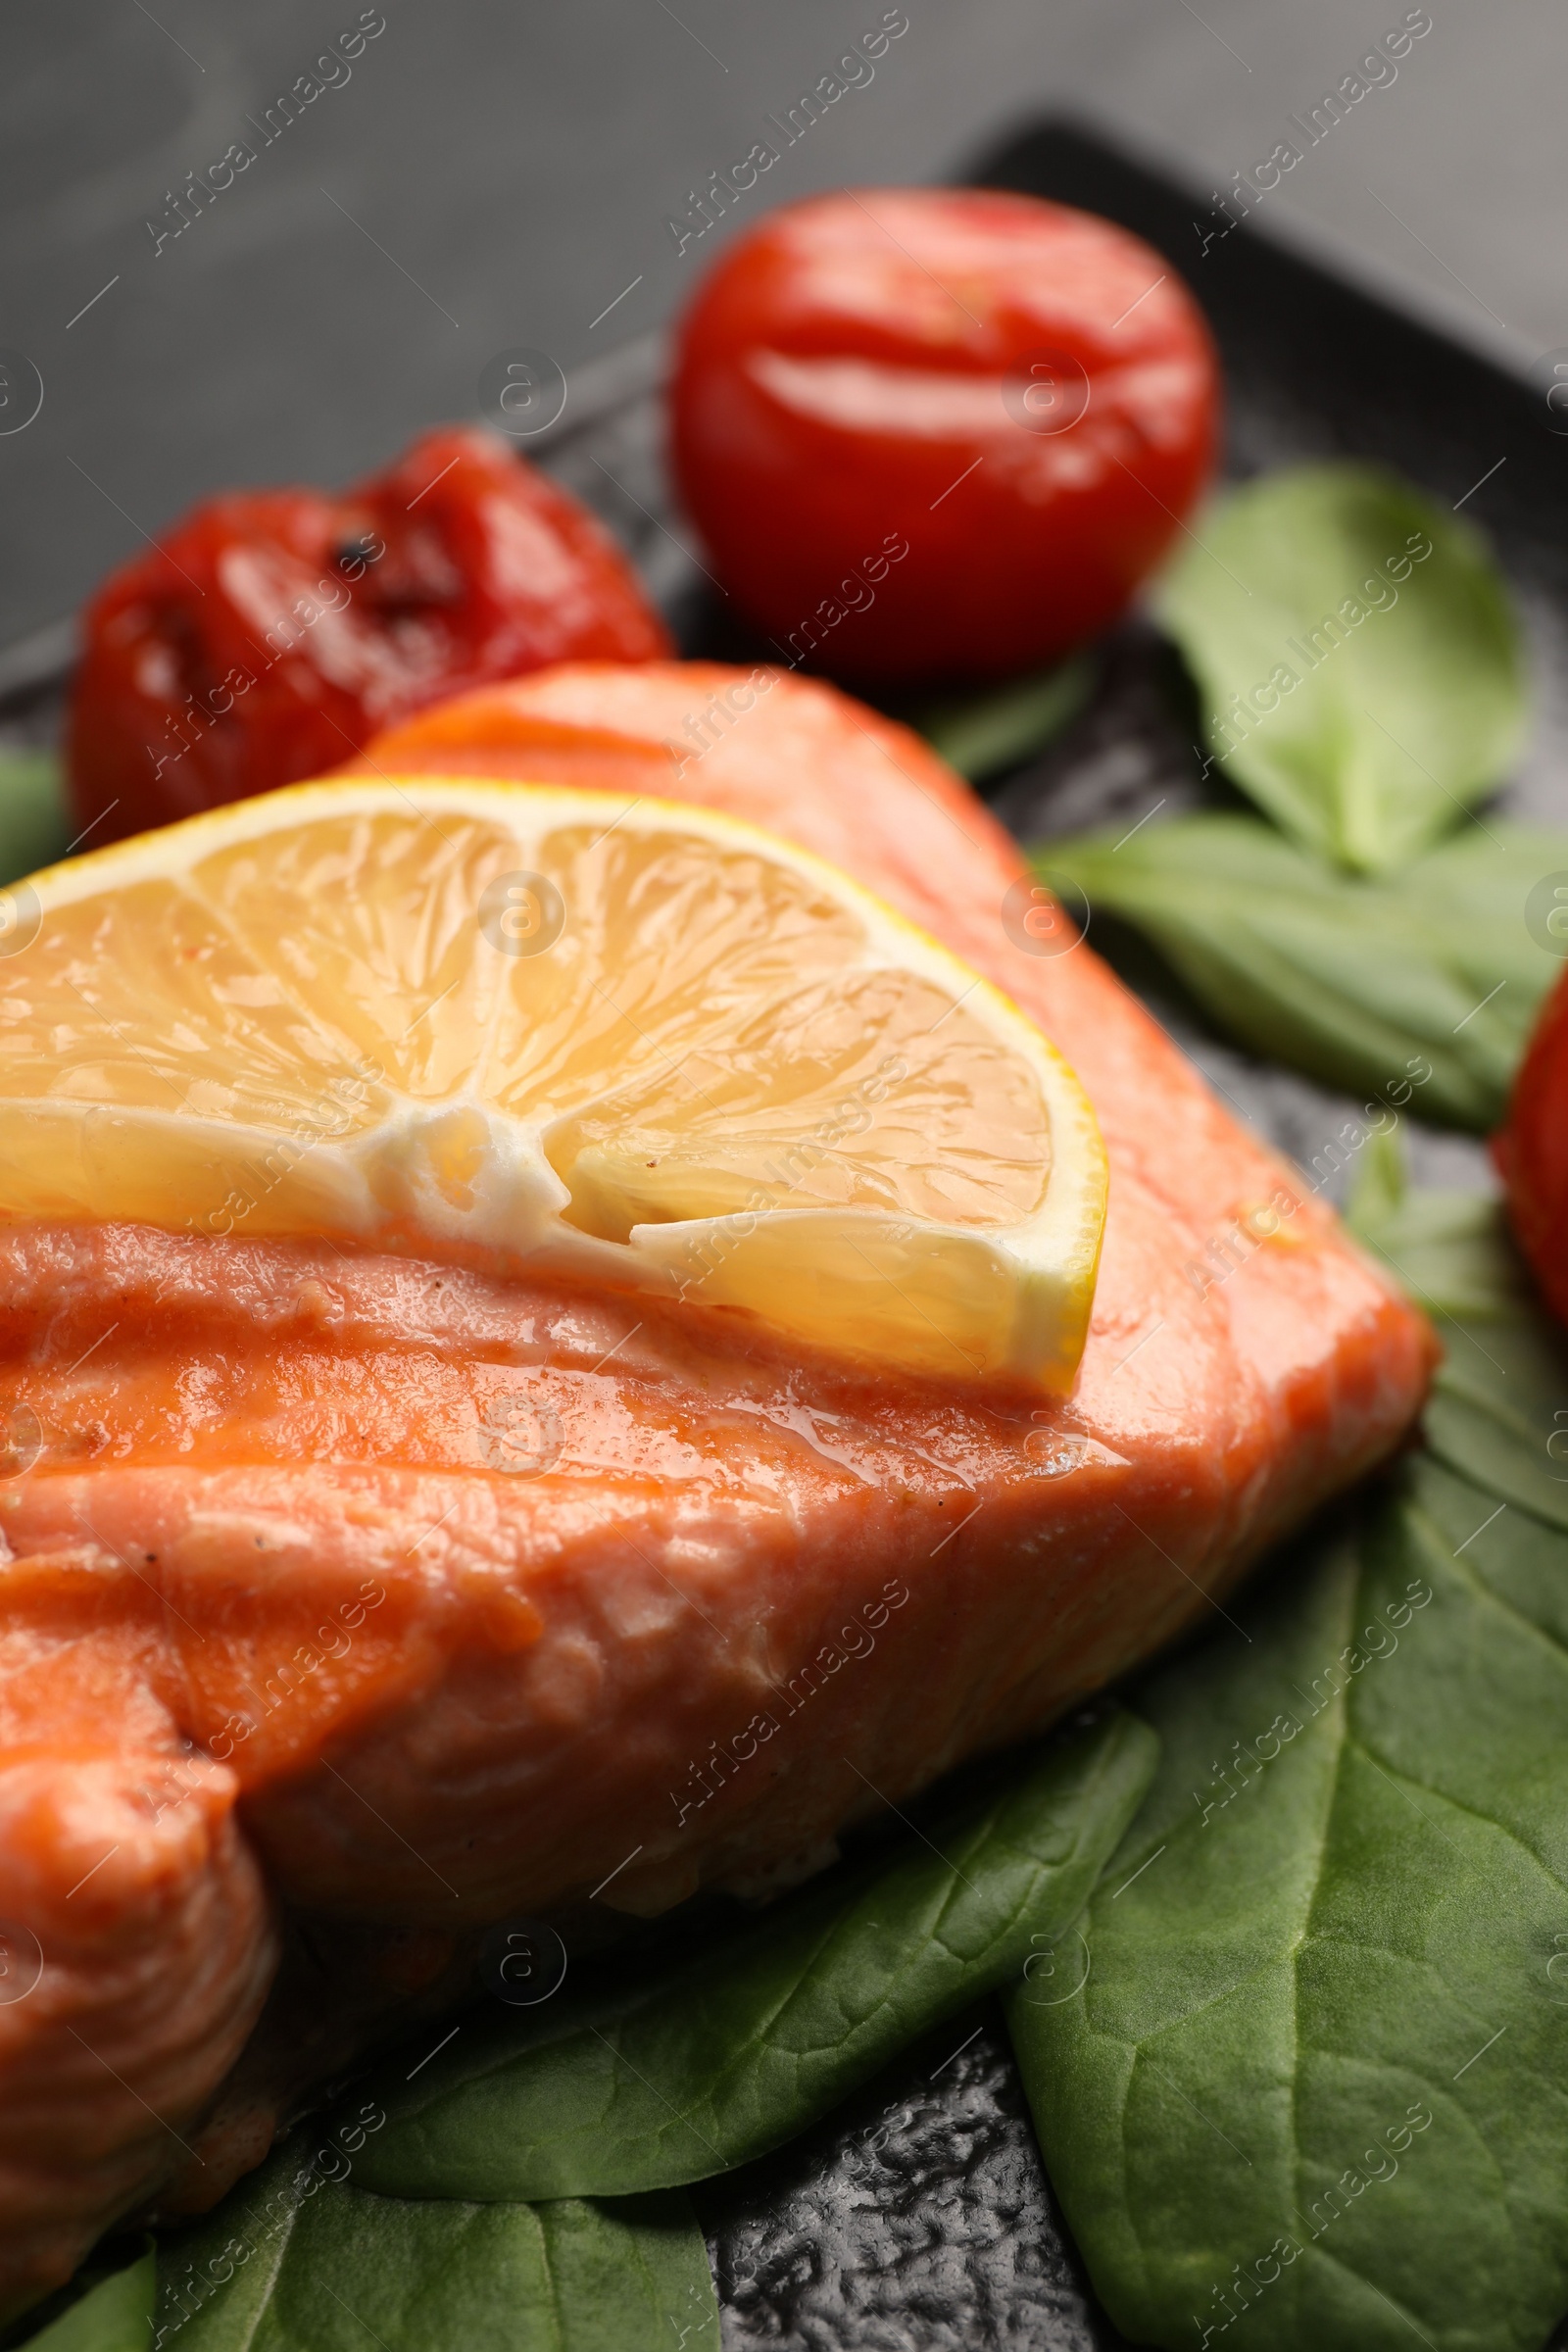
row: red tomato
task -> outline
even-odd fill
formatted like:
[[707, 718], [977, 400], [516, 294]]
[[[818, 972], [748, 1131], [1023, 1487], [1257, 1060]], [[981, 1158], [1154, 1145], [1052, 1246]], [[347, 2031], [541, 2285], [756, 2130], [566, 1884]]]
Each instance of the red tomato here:
[[1507, 1127], [1494, 1140], [1494, 1152], [1503, 1175], [1515, 1233], [1555, 1314], [1568, 1322], [1568, 975], [1566, 971], [1544, 1004], [1514, 1085]]
[[113, 573], [88, 606], [70, 719], [69, 769], [77, 815], [98, 843], [338, 766], [375, 732], [438, 698], [569, 658], [636, 662], [668, 653], [671, 642], [622, 556], [592, 514], [493, 435], [462, 427], [426, 432], [384, 472], [338, 496], [300, 488], [233, 494], [201, 505], [152, 549]]
[[777, 212], [729, 247], [705, 281], [682, 321], [673, 393], [673, 456], [681, 489], [725, 587], [784, 657], [863, 681], [999, 675], [1047, 662], [1102, 629], [1121, 612], [1201, 493], [1215, 459], [1218, 397], [1216, 357], [1200, 312], [1176, 273], [1149, 246], [1096, 216], [1015, 194], [919, 189], [826, 194]]

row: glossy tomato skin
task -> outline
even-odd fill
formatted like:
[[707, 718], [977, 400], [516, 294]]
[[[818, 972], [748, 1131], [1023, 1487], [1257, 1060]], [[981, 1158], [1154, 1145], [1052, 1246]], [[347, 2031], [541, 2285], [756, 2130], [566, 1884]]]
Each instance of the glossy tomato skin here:
[[1568, 1322], [1568, 974], [1566, 970], [1544, 1004], [1515, 1081], [1506, 1127], [1494, 1141], [1494, 1152], [1504, 1179], [1514, 1231], [1554, 1313]]
[[464, 427], [424, 433], [389, 468], [339, 495], [302, 488], [235, 494], [208, 501], [107, 580], [87, 607], [69, 724], [69, 772], [78, 820], [98, 843], [339, 766], [377, 730], [447, 695], [570, 658], [637, 662], [668, 653], [670, 639], [620, 553], [592, 514], [494, 435]]
[[866, 190], [815, 197], [774, 213], [724, 251], [682, 319], [673, 387], [673, 462], [682, 493], [727, 591], [784, 657], [865, 682], [996, 676], [1047, 662], [1102, 630], [1122, 612], [1200, 496], [1213, 468], [1218, 431], [1218, 367], [1204, 320], [1174, 271], [1141, 240], [1091, 214], [1026, 197], [986, 191]]

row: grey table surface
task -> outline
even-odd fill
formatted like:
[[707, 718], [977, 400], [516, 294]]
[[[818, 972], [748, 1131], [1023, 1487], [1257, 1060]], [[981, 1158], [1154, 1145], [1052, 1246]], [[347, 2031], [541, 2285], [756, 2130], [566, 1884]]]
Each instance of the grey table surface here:
[[[11, 0], [0, 24], [0, 348], [24, 354], [42, 381], [42, 409], [18, 431], [31, 379], [19, 368], [0, 415], [0, 645], [66, 613], [103, 571], [198, 497], [227, 482], [348, 478], [390, 453], [422, 422], [476, 414], [479, 372], [500, 349], [540, 346], [566, 369], [670, 317], [723, 239], [772, 202], [829, 184], [949, 176], [1003, 129], [1040, 112], [1076, 110], [1189, 176], [1201, 195], [1261, 159], [1406, 11], [1402, 0], [905, 0], [888, 14], [908, 28], [722, 221], [679, 252], [665, 220], [885, 16], [881, 0], [383, 0], [363, 17], [383, 26], [286, 127], [269, 128], [269, 111], [362, 16], [358, 1]], [[1568, 293], [1561, 265], [1568, 152], [1558, 133], [1568, 61], [1568, 19], [1557, 0], [1430, 0], [1431, 31], [1269, 197], [1265, 222], [1517, 368], [1568, 339]], [[256, 158], [175, 237], [171, 198], [241, 140]]]

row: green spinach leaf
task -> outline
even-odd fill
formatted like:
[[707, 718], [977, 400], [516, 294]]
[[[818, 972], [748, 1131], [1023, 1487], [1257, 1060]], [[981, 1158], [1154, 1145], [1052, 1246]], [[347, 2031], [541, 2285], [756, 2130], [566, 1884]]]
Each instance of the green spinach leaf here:
[[328, 2178], [307, 2137], [295, 2137], [239, 2185], [206, 2222], [159, 2246], [158, 2352], [361, 2352], [376, 2341], [388, 2352], [655, 2352], [685, 2342], [695, 2352], [718, 2352], [716, 2305], [704, 2242], [685, 2197], [677, 2193], [603, 2206], [571, 2201], [539, 2205], [405, 2201], [366, 2193], [351, 2177]]
[[903, 1841], [886, 1857], [839, 1873], [651, 1978], [633, 1965], [613, 1996], [474, 2021], [410, 2083], [399, 2067], [377, 2090], [391, 2119], [359, 2158], [358, 2180], [394, 2194], [482, 2198], [618, 2193], [700, 2180], [783, 2142], [940, 2019], [1019, 1972], [1041, 1935], [1052, 1935], [1076, 1914], [1136, 1808], [1152, 1771], [1153, 1741], [1145, 1728], [1117, 1712], [1007, 1775], [1001, 1793]]
[[1568, 1390], [1559, 1336], [1534, 1308], [1530, 1277], [1509, 1231], [1501, 1200], [1463, 1193], [1409, 1191], [1398, 1136], [1376, 1137], [1347, 1214], [1353, 1231], [1383, 1259], [1412, 1297], [1442, 1320], [1447, 1345], [1425, 1414], [1424, 1434], [1433, 1452], [1474, 1483], [1558, 1526], [1568, 1528]]
[[[1348, 878], [1251, 817], [1215, 814], [1177, 819], [1115, 837], [1108, 832], [1050, 843], [1036, 853], [1043, 869], [1075, 882], [1095, 908], [1114, 913], [1150, 936], [1213, 1020], [1248, 1046], [1334, 1086], [1392, 1097], [1430, 1121], [1484, 1131], [1496, 1123], [1543, 995], [1563, 965], [1534, 935], [1526, 910], [1533, 887], [1554, 872], [1568, 873], [1568, 839], [1498, 820], [1467, 829], [1389, 881]], [[1431, 1069], [1413, 1100], [1399, 1092], [1420, 1063]]]
[[145, 2255], [96, 2281], [36, 2333], [27, 2337], [24, 2352], [151, 2352], [154, 2336], [154, 2319], [157, 2281], [154, 2252], [150, 2249]]
[[1207, 746], [1229, 776], [1301, 844], [1358, 871], [1390, 871], [1433, 844], [1501, 781], [1520, 741], [1525, 709], [1520, 640], [1505, 587], [1479, 534], [1393, 474], [1359, 465], [1322, 463], [1277, 471], [1233, 493], [1208, 516], [1164, 581], [1157, 614], [1183, 651], [1199, 688]]
[[1460, 1191], [1409, 1191], [1400, 1133], [1394, 1127], [1369, 1139], [1345, 1213], [1351, 1231], [1381, 1257], [1417, 1303], [1463, 1334], [1470, 1356], [1482, 1353], [1480, 1336], [1465, 1327], [1495, 1321], [1516, 1323], [1528, 1316], [1532, 1301], [1529, 1278], [1511, 1237], [1501, 1200]]
[[1059, 2002], [1027, 1983], [1007, 1995], [1008, 2016], [1051, 2174], [1107, 2308], [1134, 2340], [1181, 2348], [1215, 2340], [1255, 2352], [1397, 2352], [1422, 2338], [1438, 2352], [1535, 2352], [1568, 2302], [1568, 1511], [1545, 1516], [1527, 1451], [1549, 1471], [1544, 1437], [1568, 1390], [1568, 1362], [1545, 1325], [1476, 1326], [1493, 1362], [1491, 1398], [1509, 1391], [1516, 1452], [1480, 1482], [1495, 1441], [1473, 1374], [1446, 1375], [1442, 1400], [1466, 1430], [1407, 1461], [1383, 1499], [1298, 1546], [1258, 1599], [1233, 1604], [1251, 1640], [1225, 1629], [1149, 1678], [1136, 1698], [1161, 1737], [1161, 1766], [1147, 1805], [1093, 1899], [1086, 1927], [1088, 1977]]
[[912, 722], [946, 760], [971, 782], [980, 782], [1025, 760], [1060, 733], [1084, 706], [1093, 690], [1096, 672], [1091, 657], [1079, 654], [1049, 670], [926, 708]]
[[1424, 1423], [1431, 1450], [1479, 1487], [1561, 1529], [1568, 1530], [1568, 1372], [1557, 1336], [1536, 1322], [1463, 1327], [1439, 1372]]
[[58, 860], [66, 855], [75, 829], [70, 817], [59, 760], [53, 754], [35, 750], [4, 749], [0, 751], [0, 888]]

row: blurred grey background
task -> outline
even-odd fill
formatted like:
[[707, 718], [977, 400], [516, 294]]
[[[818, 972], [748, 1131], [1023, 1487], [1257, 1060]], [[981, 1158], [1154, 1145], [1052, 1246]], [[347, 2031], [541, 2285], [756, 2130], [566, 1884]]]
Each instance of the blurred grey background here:
[[[0, 344], [42, 377], [42, 409], [19, 431], [32, 378], [13, 358], [0, 421], [0, 645], [67, 612], [105, 569], [200, 496], [224, 483], [351, 478], [390, 454], [422, 422], [477, 416], [479, 372], [498, 350], [539, 346], [566, 370], [669, 318], [724, 238], [773, 203], [826, 184], [944, 177], [1033, 116], [1075, 113], [1191, 181], [1200, 215], [1237, 171], [1250, 171], [1407, 11], [1402, 0], [576, 0], [568, 8], [483, 0], [275, 1], [249, 13], [230, 0], [14, 0], [0, 34], [0, 165], [6, 231], [0, 262]], [[1265, 200], [1257, 226], [1300, 245], [1520, 371], [1568, 337], [1563, 253], [1568, 17], [1559, 0], [1430, 0], [1431, 30]], [[667, 223], [867, 30], [907, 19], [867, 78], [846, 93], [708, 233], [678, 249]], [[177, 201], [192, 172], [207, 180], [236, 141], [255, 157], [209, 199]], [[353, 61], [315, 69], [337, 36], [377, 25]], [[331, 75], [287, 121], [280, 95]]]

